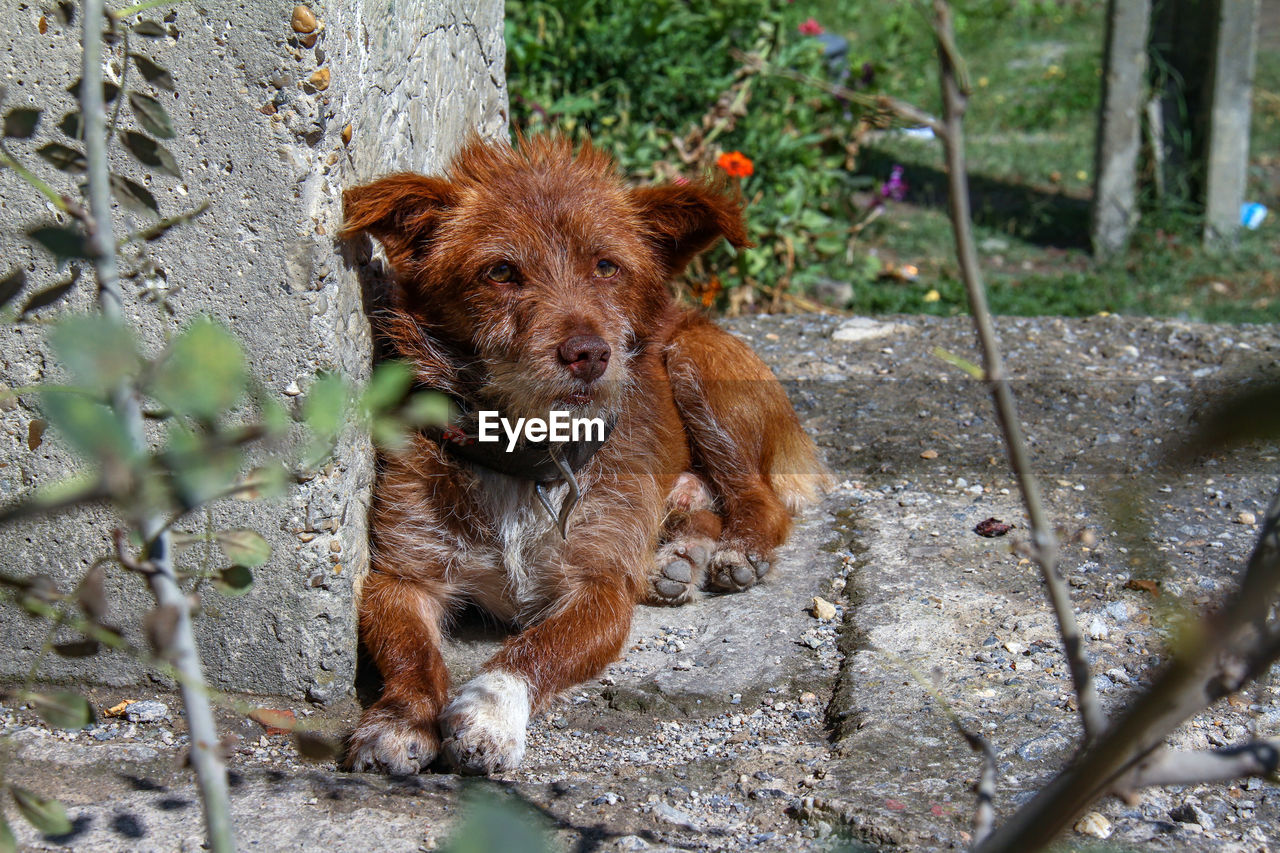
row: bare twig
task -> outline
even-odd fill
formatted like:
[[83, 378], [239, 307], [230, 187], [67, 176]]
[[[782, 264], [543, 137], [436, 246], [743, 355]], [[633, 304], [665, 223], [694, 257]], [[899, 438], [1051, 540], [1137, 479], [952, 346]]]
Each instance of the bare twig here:
[[[1178, 645], [1190, 651], [1175, 657], [1162, 675], [1098, 741], [1000, 827], [980, 850], [984, 853], [1035, 850], [1047, 844], [1096, 798], [1118, 787], [1128, 787], [1142, 780], [1142, 762], [1176, 727], [1252, 675], [1260, 673], [1280, 657], [1280, 643], [1273, 637], [1253, 648], [1243, 668], [1224, 683], [1218, 658], [1235, 641], [1243, 628], [1251, 628], [1265, 618], [1280, 590], [1280, 488], [1276, 491], [1263, 522], [1260, 537], [1248, 563], [1240, 588], [1222, 610], [1205, 618], [1194, 635]], [[1170, 775], [1189, 760], [1175, 753], [1166, 763], [1153, 760], [1153, 766], [1163, 766]]]
[[943, 140], [948, 173], [950, 217], [953, 225], [957, 256], [983, 358], [985, 380], [991, 393], [1007, 451], [1027, 511], [1034, 554], [1056, 618], [1077, 699], [1086, 744], [1098, 736], [1106, 724], [1095, 691], [1066, 584], [1058, 571], [1058, 544], [1043, 507], [1039, 483], [1032, 470], [1025, 441], [990, 312], [973, 238], [964, 141], [963, 119], [967, 99], [955, 60], [954, 36], [949, 6], [944, 0], [934, 0], [935, 28], [938, 37], [940, 73], [944, 107]]
[[0, 165], [13, 169], [20, 177], [49, 200], [58, 210], [71, 213], [69, 198], [56, 191], [46, 182], [27, 169], [0, 143]]
[[1137, 767], [1128, 780], [1134, 788], [1169, 785], [1185, 785], [1218, 782], [1253, 776], [1262, 777], [1274, 776], [1280, 768], [1280, 740], [1261, 740], [1222, 749], [1190, 752], [1162, 751]]
[[998, 769], [996, 753], [988, 741], [979, 734], [960, 728], [961, 733], [974, 751], [981, 754], [983, 759], [982, 770], [976, 789], [977, 798], [973, 826], [973, 842], [975, 846], [983, 843], [992, 832], [995, 814], [994, 805]]
[[118, 126], [119, 117], [122, 105], [127, 96], [127, 86], [130, 62], [129, 43], [130, 27], [122, 27], [123, 50], [122, 50], [123, 60], [118, 84], [119, 90], [112, 112], [105, 139], [108, 151], [114, 140]]
[[931, 128], [937, 135], [941, 135], [944, 126], [942, 121], [916, 106], [905, 101], [885, 95], [869, 95], [795, 70], [772, 65], [757, 55], [733, 50], [732, 55], [745, 66], [761, 73], [790, 79], [821, 90], [835, 97], [898, 116], [910, 122]]
[[205, 200], [192, 210], [158, 220], [143, 230], [127, 234], [116, 243], [118, 248], [137, 241], [150, 241], [162, 236], [173, 226], [191, 221], [205, 212], [210, 207], [210, 200]]
[[[192, 763], [202, 797], [210, 849], [218, 853], [234, 850], [226, 773], [192, 628], [189, 605], [176, 579], [168, 534], [163, 532], [164, 518], [156, 512], [148, 512], [136, 520], [145, 541], [152, 543], [142, 558], [155, 569], [146, 577], [159, 607], [172, 606], [178, 616], [167, 657], [181, 674], [180, 685], [190, 733]], [[80, 95], [85, 134], [90, 219], [87, 237], [99, 283], [99, 304], [104, 316], [122, 322], [124, 311], [116, 261], [106, 149], [106, 120], [102, 86], [102, 24], [104, 12], [102, 0], [85, 0], [83, 11], [83, 69]], [[146, 446], [140, 402], [128, 382], [122, 382], [113, 393], [113, 403], [130, 431], [133, 444], [140, 449]]]
[[129, 551], [128, 534], [126, 530], [118, 528], [113, 532], [113, 543], [115, 550], [115, 560], [126, 570], [145, 576], [149, 576], [157, 571], [155, 565], [148, 560], [135, 558]]
[[109, 499], [110, 494], [104, 482], [100, 479], [86, 483], [84, 487], [50, 500], [35, 499], [20, 501], [0, 508], [0, 526], [19, 520], [39, 515], [44, 516], [64, 510]]
[[975, 810], [973, 840], [975, 846], [979, 844], [991, 833], [994, 821], [994, 805], [998, 765], [996, 753], [988, 741], [977, 731], [968, 727], [942, 694], [939, 688], [907, 661], [899, 656], [884, 649], [875, 649], [907, 672], [916, 683], [929, 693], [957, 732], [961, 735], [972, 750], [982, 755], [982, 768], [975, 788], [977, 799]]
[[111, 18], [118, 22], [123, 20], [135, 14], [157, 7], [167, 5], [173, 5], [183, 0], [144, 0], [144, 2], [140, 2], [119, 10], [111, 11], [107, 13]]

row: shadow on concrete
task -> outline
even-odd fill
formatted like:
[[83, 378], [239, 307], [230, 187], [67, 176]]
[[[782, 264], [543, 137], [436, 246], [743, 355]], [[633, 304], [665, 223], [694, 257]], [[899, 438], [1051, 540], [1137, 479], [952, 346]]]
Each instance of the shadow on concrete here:
[[[971, 213], [976, 225], [1008, 232], [1012, 236], [1040, 246], [1063, 249], [1089, 249], [1089, 200], [1054, 192], [1048, 192], [1029, 186], [970, 172]], [[905, 166], [908, 189], [906, 202], [945, 211], [948, 202], [947, 175], [941, 169], [908, 160], [883, 150], [868, 148], [861, 153], [862, 172], [879, 177], [888, 176], [893, 165], [900, 163]]]

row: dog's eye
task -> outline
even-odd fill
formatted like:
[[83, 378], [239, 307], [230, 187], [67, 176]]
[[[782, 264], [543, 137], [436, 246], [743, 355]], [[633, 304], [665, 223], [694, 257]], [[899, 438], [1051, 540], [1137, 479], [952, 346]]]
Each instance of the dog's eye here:
[[619, 272], [619, 266], [608, 260], [600, 260], [597, 264], [594, 271], [594, 277], [608, 279], [613, 277]]
[[496, 283], [510, 283], [515, 279], [516, 275], [515, 267], [508, 263], [504, 262], [495, 265], [488, 270], [486, 275], [489, 280]]

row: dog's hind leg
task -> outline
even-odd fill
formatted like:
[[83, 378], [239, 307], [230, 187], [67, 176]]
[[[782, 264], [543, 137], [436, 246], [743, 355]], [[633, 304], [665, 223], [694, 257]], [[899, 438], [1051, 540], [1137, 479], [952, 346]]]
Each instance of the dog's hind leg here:
[[707, 567], [721, 533], [721, 520], [713, 511], [713, 497], [704, 480], [686, 471], [678, 477], [666, 500], [666, 516], [661, 544], [655, 556], [654, 568], [650, 574], [645, 603], [658, 606], [677, 606], [693, 600], [704, 583]]
[[673, 333], [666, 348], [666, 363], [671, 389], [684, 423], [696, 469], [711, 485], [724, 527], [708, 566], [707, 587], [733, 592], [753, 586], [771, 570], [774, 549], [787, 539], [793, 514], [815, 496], [826, 476], [811, 440], [803, 431], [781, 384], [746, 344], [697, 315], [688, 314]]

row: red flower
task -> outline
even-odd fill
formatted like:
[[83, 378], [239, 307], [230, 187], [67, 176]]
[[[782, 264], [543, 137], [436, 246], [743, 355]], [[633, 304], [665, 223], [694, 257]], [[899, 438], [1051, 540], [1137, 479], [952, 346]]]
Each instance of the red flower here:
[[717, 160], [717, 166], [733, 177], [744, 178], [753, 174], [754, 170], [753, 162], [739, 151], [721, 153]]
[[798, 29], [801, 34], [809, 36], [816, 36], [822, 34], [824, 31], [823, 27], [817, 22], [815, 18], [811, 17], [799, 25]]

